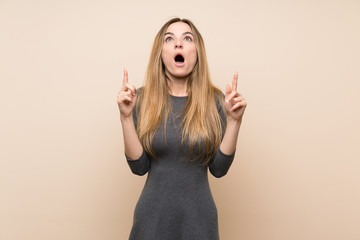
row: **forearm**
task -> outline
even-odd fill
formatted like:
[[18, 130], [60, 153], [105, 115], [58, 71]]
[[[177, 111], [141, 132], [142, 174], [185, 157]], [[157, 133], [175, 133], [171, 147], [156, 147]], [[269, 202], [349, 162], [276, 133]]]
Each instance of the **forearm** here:
[[132, 114], [128, 117], [122, 117], [121, 115], [121, 121], [123, 133], [125, 152], [127, 156], [127, 157], [133, 160], [139, 159], [143, 152], [143, 148], [138, 137], [135, 127]]
[[227, 116], [227, 123], [225, 133], [222, 141], [220, 145], [220, 150], [225, 154], [229, 155], [233, 154], [236, 149], [237, 142], [240, 126], [241, 126], [242, 118], [240, 118], [240, 120], [233, 119], [232, 117]]

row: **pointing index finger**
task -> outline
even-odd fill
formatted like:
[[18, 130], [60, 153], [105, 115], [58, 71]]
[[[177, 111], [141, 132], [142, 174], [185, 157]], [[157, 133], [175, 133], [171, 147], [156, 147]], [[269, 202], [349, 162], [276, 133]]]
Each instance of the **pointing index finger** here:
[[127, 68], [124, 68], [124, 72], [123, 83], [124, 87], [128, 82], [128, 73], [126, 69]]
[[238, 77], [238, 73], [237, 71], [234, 75], [232, 85], [232, 89], [233, 91], [237, 91], [237, 85]]

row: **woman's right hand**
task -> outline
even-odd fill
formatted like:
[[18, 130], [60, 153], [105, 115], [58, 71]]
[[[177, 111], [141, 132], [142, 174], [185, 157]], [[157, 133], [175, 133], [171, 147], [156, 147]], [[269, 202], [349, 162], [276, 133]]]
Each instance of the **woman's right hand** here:
[[121, 117], [124, 118], [128, 118], [132, 113], [134, 107], [135, 107], [137, 96], [136, 92], [136, 88], [128, 83], [128, 73], [126, 69], [124, 69], [124, 72], [123, 85], [117, 97], [117, 101]]

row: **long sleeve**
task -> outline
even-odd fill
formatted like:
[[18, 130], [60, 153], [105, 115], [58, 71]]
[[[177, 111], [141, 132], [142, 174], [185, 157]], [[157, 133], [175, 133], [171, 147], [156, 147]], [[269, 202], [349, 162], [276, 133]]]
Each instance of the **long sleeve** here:
[[[137, 159], [131, 159], [125, 154], [128, 164], [131, 170], [134, 174], [139, 175], [141, 176], [146, 174], [149, 170], [151, 166], [151, 159], [144, 149], [142, 153], [142, 155]], [[137, 128], [137, 123], [136, 106], [133, 111], [133, 118], [135, 129]], [[139, 94], [140, 89], [138, 89], [137, 91]], [[139, 103], [140, 102], [136, 103], [139, 104]]]
[[[209, 166], [209, 170], [213, 176], [219, 178], [227, 174], [228, 171], [233, 161], [235, 155], [235, 151], [230, 155], [225, 154], [221, 151], [219, 147], [213, 159], [210, 161]], [[226, 126], [226, 115], [223, 108], [221, 104], [222, 104], [220, 100], [216, 97], [216, 102], [219, 114], [221, 118], [222, 122], [223, 130], [222, 136], [223, 138], [225, 132]], [[226, 96], [222, 95], [223, 99]]]

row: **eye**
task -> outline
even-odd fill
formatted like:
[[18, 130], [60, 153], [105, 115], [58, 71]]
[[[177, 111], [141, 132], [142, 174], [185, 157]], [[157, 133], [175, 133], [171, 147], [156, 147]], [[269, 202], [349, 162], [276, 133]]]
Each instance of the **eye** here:
[[187, 41], [192, 41], [192, 38], [190, 36], [186, 36], [184, 39]]
[[167, 37], [166, 39], [165, 37], [165, 42], [169, 42], [173, 40], [173, 38], [171, 37]]

